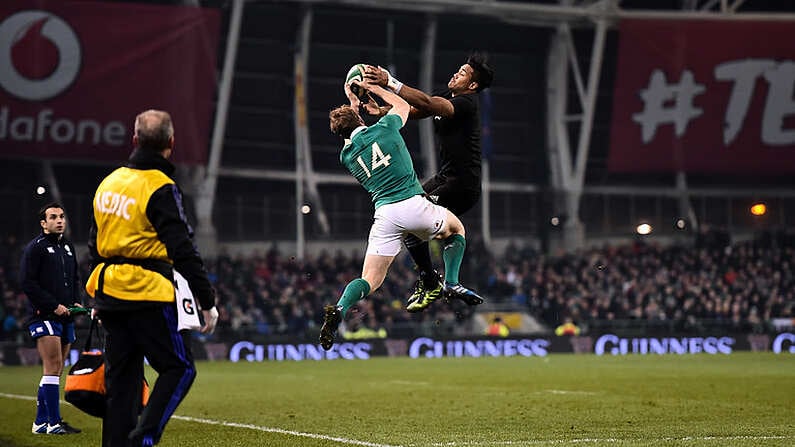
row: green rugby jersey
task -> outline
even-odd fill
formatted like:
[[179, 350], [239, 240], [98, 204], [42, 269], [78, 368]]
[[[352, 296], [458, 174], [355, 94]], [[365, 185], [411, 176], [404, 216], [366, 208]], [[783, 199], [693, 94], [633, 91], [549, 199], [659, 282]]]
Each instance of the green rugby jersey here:
[[416, 175], [410, 154], [399, 131], [402, 126], [401, 119], [397, 114], [387, 114], [376, 123], [368, 127], [359, 129], [352, 134], [351, 140], [347, 141], [340, 154], [340, 161], [346, 168], [370, 194], [376, 209], [382, 205], [401, 201], [425, 193]]

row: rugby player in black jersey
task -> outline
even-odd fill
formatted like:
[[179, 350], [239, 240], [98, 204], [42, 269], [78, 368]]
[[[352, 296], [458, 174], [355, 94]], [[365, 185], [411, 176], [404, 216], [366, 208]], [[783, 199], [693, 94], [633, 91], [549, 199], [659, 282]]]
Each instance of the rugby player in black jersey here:
[[[409, 119], [432, 117], [437, 140], [441, 164], [440, 171], [423, 183], [423, 188], [430, 199], [459, 216], [474, 207], [481, 195], [481, 131], [479, 105], [477, 93], [491, 85], [495, 71], [488, 65], [485, 55], [474, 52], [452, 76], [447, 85], [447, 90], [437, 95], [430, 95], [402, 83], [381, 67], [366, 66], [365, 77], [393, 90], [411, 105]], [[483, 303], [483, 298], [460, 284], [443, 284], [438, 275], [433, 269], [428, 242], [412, 236], [407, 236], [404, 241], [420, 273], [415, 289], [408, 301], [407, 310], [411, 312], [422, 311], [442, 295], [450, 299], [460, 299], [470, 306]]]

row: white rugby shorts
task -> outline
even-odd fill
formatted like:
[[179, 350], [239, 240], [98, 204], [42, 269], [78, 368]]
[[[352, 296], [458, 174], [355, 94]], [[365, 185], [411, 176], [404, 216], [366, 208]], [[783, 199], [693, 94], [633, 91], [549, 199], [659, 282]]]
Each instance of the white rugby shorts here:
[[399, 202], [383, 205], [374, 212], [374, 222], [370, 231], [366, 253], [385, 256], [394, 256], [399, 253], [403, 237], [407, 233], [411, 233], [423, 240], [430, 240], [444, 228], [447, 214], [446, 208], [432, 203], [420, 194]]

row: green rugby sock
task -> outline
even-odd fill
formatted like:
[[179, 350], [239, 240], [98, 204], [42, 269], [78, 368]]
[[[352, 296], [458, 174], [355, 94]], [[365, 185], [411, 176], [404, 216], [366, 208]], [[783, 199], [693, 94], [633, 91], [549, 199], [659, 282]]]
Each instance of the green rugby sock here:
[[359, 301], [365, 298], [370, 293], [370, 286], [368, 282], [361, 278], [357, 278], [349, 283], [345, 288], [342, 295], [337, 303], [337, 307], [341, 309], [341, 316], [344, 318], [350, 308]]
[[466, 240], [461, 234], [455, 234], [444, 239], [444, 244], [443, 259], [445, 267], [445, 282], [452, 284], [459, 284], [459, 272], [466, 246]]

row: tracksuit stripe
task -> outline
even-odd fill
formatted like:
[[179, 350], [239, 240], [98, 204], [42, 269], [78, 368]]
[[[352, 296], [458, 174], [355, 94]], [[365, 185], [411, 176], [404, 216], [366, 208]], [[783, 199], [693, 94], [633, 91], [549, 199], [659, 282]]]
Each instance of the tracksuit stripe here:
[[178, 405], [187, 393], [195, 375], [195, 370], [192, 364], [188, 359], [186, 355], [186, 348], [182, 337], [177, 329], [177, 319], [175, 306], [164, 306], [163, 312], [174, 348], [175, 352], [180, 360], [186, 365], [186, 369], [167, 405], [161, 418], [158, 428], [158, 433], [162, 433], [166, 424], [176, 409]]

